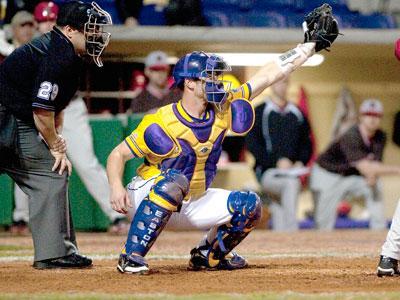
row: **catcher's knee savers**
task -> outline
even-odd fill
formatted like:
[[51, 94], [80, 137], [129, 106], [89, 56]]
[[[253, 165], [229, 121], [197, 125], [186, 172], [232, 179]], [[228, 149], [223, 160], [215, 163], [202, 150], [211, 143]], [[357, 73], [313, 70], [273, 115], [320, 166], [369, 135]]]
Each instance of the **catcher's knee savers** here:
[[254, 229], [261, 217], [262, 213], [262, 206], [260, 198], [253, 192], [248, 192], [232, 191], [228, 198], [227, 205], [228, 205], [228, 209], [232, 216], [230, 223], [219, 226], [217, 232], [216, 238], [212, 241], [207, 255], [208, 259], [208, 263], [210, 267], [214, 267], [218, 265], [219, 261], [225, 257], [230, 252], [247, 236], [250, 231]]
[[148, 196], [142, 201], [137, 210], [133, 219], [129, 232], [125, 250], [128, 255], [134, 253], [143, 256], [147, 253], [159, 234], [167, 223], [171, 215], [179, 206], [188, 192], [189, 188], [189, 182], [187, 178], [177, 170], [170, 169], [160, 174], [155, 180], [154, 184]]

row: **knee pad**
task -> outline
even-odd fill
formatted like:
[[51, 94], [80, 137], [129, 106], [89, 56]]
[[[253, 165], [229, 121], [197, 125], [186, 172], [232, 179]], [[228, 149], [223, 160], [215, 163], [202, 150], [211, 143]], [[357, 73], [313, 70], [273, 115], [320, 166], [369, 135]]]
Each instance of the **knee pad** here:
[[178, 171], [174, 169], [170, 169], [162, 172], [155, 180], [152, 188], [149, 194], [149, 200], [153, 202], [162, 207], [171, 211], [176, 211], [189, 191], [189, 181], [183, 174]]
[[209, 266], [214, 267], [246, 237], [252, 229], [256, 226], [262, 215], [262, 206], [261, 201], [257, 194], [250, 192], [233, 191], [229, 196], [227, 203], [228, 209], [232, 216], [230, 223], [218, 226], [216, 238], [211, 242], [207, 256]]

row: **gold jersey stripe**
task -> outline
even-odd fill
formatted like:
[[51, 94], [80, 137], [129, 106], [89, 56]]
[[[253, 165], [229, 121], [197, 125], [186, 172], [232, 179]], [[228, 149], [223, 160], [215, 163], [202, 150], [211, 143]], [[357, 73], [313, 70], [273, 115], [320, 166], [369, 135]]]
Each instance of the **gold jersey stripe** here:
[[141, 149], [140, 149], [135, 141], [130, 134], [125, 140], [131, 151], [136, 154], [137, 157], [143, 157], [145, 155]]

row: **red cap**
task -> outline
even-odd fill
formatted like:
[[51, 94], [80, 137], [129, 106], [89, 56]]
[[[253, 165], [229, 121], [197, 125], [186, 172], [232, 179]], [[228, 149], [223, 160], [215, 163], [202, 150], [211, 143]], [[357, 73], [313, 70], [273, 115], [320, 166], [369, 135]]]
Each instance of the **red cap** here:
[[381, 102], [377, 99], [367, 99], [363, 101], [360, 107], [359, 111], [361, 115], [367, 115], [371, 116], [382, 117], [383, 115], [383, 106]]
[[56, 21], [58, 14], [59, 9], [57, 5], [53, 2], [49, 1], [43, 1], [38, 4], [35, 8], [34, 13], [35, 20], [40, 23], [41, 22], [52, 21]]
[[169, 69], [168, 58], [167, 54], [165, 52], [159, 51], [154, 51], [150, 53], [149, 53], [145, 60], [145, 67], [151, 69], [151, 70], [160, 71], [167, 70]]

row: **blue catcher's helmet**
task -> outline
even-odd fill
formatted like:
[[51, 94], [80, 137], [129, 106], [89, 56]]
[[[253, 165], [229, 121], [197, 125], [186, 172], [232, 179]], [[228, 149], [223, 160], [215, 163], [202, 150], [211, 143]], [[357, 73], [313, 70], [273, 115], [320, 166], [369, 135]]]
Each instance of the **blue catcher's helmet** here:
[[231, 71], [230, 66], [219, 56], [212, 54], [208, 54], [204, 52], [194, 51], [194, 52], [187, 54], [181, 58], [179, 60], [176, 64], [173, 71], [173, 77], [175, 82], [175, 86], [182, 88], [185, 78], [204, 80], [205, 84], [205, 92], [207, 101], [215, 104], [222, 105], [226, 100], [230, 87], [230, 81], [224, 81], [221, 77], [225, 71]]

